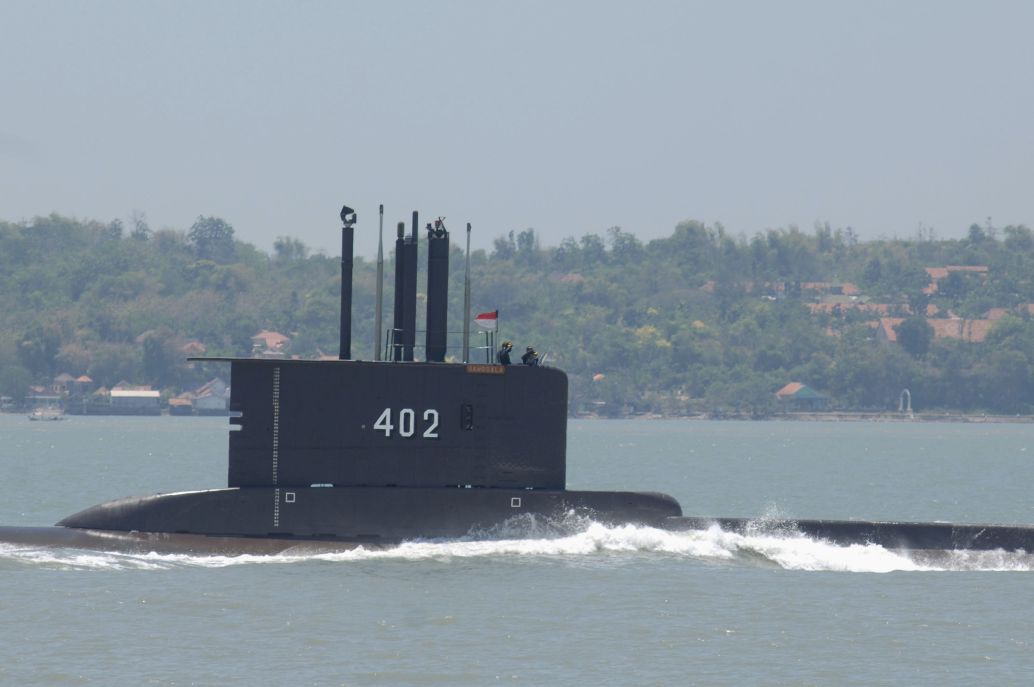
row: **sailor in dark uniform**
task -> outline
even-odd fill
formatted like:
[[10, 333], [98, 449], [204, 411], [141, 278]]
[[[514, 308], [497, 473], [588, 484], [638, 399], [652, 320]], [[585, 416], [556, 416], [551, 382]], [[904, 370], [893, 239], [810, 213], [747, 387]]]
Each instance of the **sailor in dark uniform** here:
[[504, 341], [500, 349], [497, 354], [497, 362], [502, 365], [511, 365], [510, 353], [513, 347], [511, 341]]
[[521, 358], [523, 364], [529, 366], [538, 366], [539, 360], [537, 352], [531, 346], [527, 346], [525, 354]]

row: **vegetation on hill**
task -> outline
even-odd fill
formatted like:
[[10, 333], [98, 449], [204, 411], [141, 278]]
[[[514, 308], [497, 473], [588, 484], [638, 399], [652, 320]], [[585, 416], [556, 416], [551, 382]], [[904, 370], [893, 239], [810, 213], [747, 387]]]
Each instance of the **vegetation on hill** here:
[[[492, 251], [475, 251], [470, 258], [475, 312], [500, 309], [500, 337], [512, 339], [518, 351], [530, 343], [571, 376], [571, 411], [610, 415], [748, 412], [761, 417], [778, 409], [774, 392], [788, 382], [799, 381], [829, 396], [833, 406], [848, 409], [893, 409], [907, 387], [915, 408], [1029, 414], [1034, 403], [1034, 324], [1027, 304], [1034, 303], [1034, 234], [1025, 226], [972, 226], [964, 240], [936, 240], [931, 236], [861, 242], [849, 231], [819, 225], [811, 234], [792, 228], [734, 237], [717, 226], [687, 220], [668, 237], [645, 243], [618, 228], [543, 248], [532, 229], [496, 238]], [[51, 216], [24, 223], [0, 223], [0, 393], [21, 399], [31, 384], [48, 383], [58, 372], [87, 376], [108, 387], [122, 380], [177, 391], [196, 386], [220, 371], [214, 364], [187, 364], [185, 352], [202, 343], [206, 355], [251, 355], [256, 332], [273, 329], [292, 337], [285, 354], [305, 357], [336, 353], [340, 258], [313, 253], [297, 239], [279, 238], [271, 255], [236, 239], [232, 225], [218, 218], [200, 217], [188, 231], [151, 231], [140, 216], [128, 227]], [[356, 257], [353, 316], [353, 357], [372, 359], [376, 264]], [[456, 241], [451, 255], [450, 328], [461, 329], [464, 257]], [[391, 260], [386, 262], [385, 327], [390, 326]], [[450, 337], [450, 354], [459, 357], [460, 336]], [[987, 268], [930, 271], [950, 265]], [[956, 339], [944, 319], [959, 323]]]

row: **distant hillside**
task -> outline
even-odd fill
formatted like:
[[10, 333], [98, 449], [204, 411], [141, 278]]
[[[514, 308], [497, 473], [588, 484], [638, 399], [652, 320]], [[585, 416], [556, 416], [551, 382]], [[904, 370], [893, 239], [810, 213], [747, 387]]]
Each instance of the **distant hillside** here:
[[[772, 230], [748, 238], [728, 236], [721, 227], [690, 221], [678, 225], [670, 237], [644, 243], [617, 228], [541, 248], [533, 229], [498, 237], [491, 252], [477, 251], [471, 257], [475, 312], [500, 309], [501, 337], [512, 339], [518, 351], [530, 343], [571, 376], [571, 412], [608, 415], [746, 412], [761, 416], [795, 405], [793, 399], [777, 400], [775, 393], [791, 382], [802, 383], [831, 408], [894, 409], [903, 389], [909, 388], [914, 408], [1027, 414], [1034, 405], [1034, 322], [1034, 234], [1026, 227], [971, 226], [967, 238], [858, 241], [848, 229]], [[88, 375], [97, 385], [148, 384], [172, 393], [195, 387], [223, 371], [212, 364], [187, 365], [187, 354], [313, 356], [336, 353], [339, 258], [313, 254], [298, 239], [280, 238], [271, 256], [235, 239], [233, 227], [221, 219], [201, 217], [188, 231], [152, 231], [140, 220], [132, 228], [53, 216], [19, 224], [0, 223], [0, 394], [21, 398], [32, 384], [48, 384], [59, 374]], [[352, 346], [355, 357], [372, 358], [375, 264], [356, 258]], [[457, 241], [452, 252], [450, 328], [461, 330], [463, 256]], [[389, 326], [393, 283], [390, 257], [386, 266], [385, 326]], [[262, 331], [284, 335], [274, 343], [255, 337]], [[459, 333], [452, 336], [450, 353], [458, 357]]]

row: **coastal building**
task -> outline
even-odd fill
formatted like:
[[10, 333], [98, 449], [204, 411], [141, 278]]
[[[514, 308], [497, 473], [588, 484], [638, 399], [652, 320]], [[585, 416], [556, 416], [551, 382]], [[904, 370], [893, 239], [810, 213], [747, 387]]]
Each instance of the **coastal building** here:
[[219, 378], [214, 378], [194, 392], [193, 407], [197, 415], [224, 415], [228, 414], [230, 390], [229, 385]]
[[190, 339], [184, 343], [179, 347], [179, 351], [183, 354], [188, 357], [202, 356], [206, 354], [207, 350], [206, 346], [203, 343], [196, 339]]
[[[969, 343], [981, 343], [985, 340], [995, 320], [989, 319], [972, 319], [954, 318], [944, 319], [930, 318], [925, 320], [932, 327], [934, 339], [947, 339], [960, 340]], [[897, 342], [897, 334], [895, 327], [906, 318], [894, 317], [886, 317], [880, 319], [876, 337], [879, 342], [887, 344]]]
[[52, 381], [51, 389], [54, 394], [67, 395], [70, 391], [71, 385], [75, 378], [71, 375], [67, 373], [60, 373]]
[[933, 295], [937, 293], [939, 289], [938, 285], [941, 280], [946, 278], [952, 273], [975, 274], [982, 280], [986, 280], [988, 276], [988, 266], [984, 265], [951, 265], [940, 267], [928, 267], [924, 268], [930, 278], [930, 283], [922, 291], [928, 295]]
[[74, 396], [87, 393], [93, 388], [94, 383], [92, 379], [85, 375], [74, 377], [66, 372], [58, 374], [52, 381], [51, 386], [51, 391], [56, 394], [70, 396]]
[[137, 389], [115, 388], [110, 391], [110, 413], [121, 415], [160, 415], [160, 391], [148, 389]]
[[285, 350], [286, 346], [290, 341], [290, 337], [276, 331], [262, 330], [252, 337], [252, 353], [253, 357], [276, 359], [285, 358]]
[[775, 393], [776, 397], [783, 411], [808, 412], [824, 411], [829, 409], [829, 398], [803, 383], [797, 382], [790, 382]]
[[189, 416], [194, 414], [193, 403], [193, 394], [189, 392], [184, 393], [169, 399], [168, 404], [169, 414], [177, 416]]
[[1012, 308], [998, 307], [991, 308], [983, 314], [984, 318], [992, 321], [996, 321], [1007, 315], [1023, 318], [1028, 318], [1034, 315], [1034, 303], [1028, 303], [1016, 306]]
[[168, 403], [170, 415], [228, 415], [230, 388], [221, 378], [215, 378], [193, 391], [186, 391], [170, 399]]

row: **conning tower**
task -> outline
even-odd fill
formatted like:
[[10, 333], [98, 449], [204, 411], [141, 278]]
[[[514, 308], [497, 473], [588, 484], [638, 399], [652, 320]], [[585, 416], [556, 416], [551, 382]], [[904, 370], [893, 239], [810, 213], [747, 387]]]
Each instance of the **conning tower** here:
[[[416, 329], [417, 231], [418, 214], [413, 212], [413, 233], [404, 237], [401, 224], [396, 244], [396, 305], [392, 363], [351, 361], [345, 332], [350, 332], [351, 290], [342, 286], [341, 317], [341, 362], [231, 359], [231, 422], [241, 429], [230, 433], [228, 483], [230, 487], [390, 486], [403, 487], [479, 487], [537, 489], [564, 489], [566, 474], [567, 377], [557, 369], [450, 364], [444, 363], [446, 353], [449, 234], [441, 220], [427, 226], [428, 244], [426, 362], [413, 362]], [[342, 282], [351, 277], [352, 233], [356, 216], [344, 208]]]

